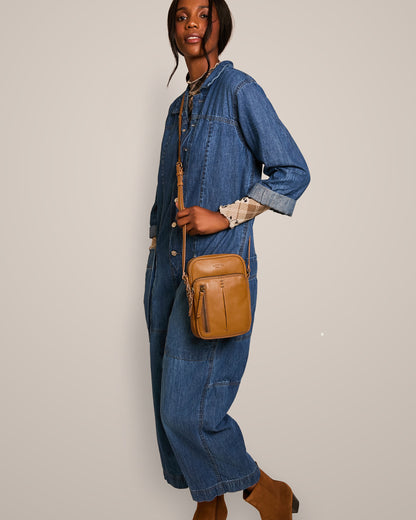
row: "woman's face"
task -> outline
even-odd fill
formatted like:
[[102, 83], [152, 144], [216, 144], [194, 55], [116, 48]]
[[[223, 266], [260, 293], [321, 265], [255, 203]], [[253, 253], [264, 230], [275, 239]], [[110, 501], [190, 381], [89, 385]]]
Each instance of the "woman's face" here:
[[[179, 0], [176, 13], [175, 36], [176, 45], [185, 58], [194, 58], [203, 56], [201, 41], [207, 27], [208, 11], [208, 0]], [[218, 52], [219, 27], [220, 27], [217, 13], [214, 3], [212, 9], [212, 32], [206, 44], [206, 48], [207, 54]]]

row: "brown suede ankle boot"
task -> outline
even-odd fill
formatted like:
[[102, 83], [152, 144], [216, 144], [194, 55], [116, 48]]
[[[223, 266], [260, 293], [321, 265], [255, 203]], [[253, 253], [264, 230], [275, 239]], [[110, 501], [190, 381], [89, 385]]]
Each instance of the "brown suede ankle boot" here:
[[193, 520], [225, 520], [227, 517], [227, 508], [225, 502], [224, 495], [220, 495], [215, 497], [212, 501], [198, 502], [197, 508], [194, 515]]
[[259, 480], [252, 491], [243, 490], [243, 499], [258, 509], [262, 520], [292, 520], [292, 512], [297, 514], [299, 507], [299, 502], [293, 493], [289, 485], [285, 482], [274, 480], [259, 468], [261, 476]]

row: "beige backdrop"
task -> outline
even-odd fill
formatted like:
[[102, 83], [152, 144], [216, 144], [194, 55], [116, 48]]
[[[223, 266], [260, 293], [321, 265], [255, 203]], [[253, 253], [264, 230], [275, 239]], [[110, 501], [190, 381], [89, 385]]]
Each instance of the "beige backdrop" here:
[[[169, 2], [20, 0], [2, 3], [0, 21], [1, 89], [1, 396], [1, 518], [7, 520], [130, 520], [191, 519], [195, 507], [188, 490], [175, 490], [163, 480], [155, 436], [150, 383], [148, 345], [142, 302], [145, 264], [148, 251], [148, 221], [155, 190], [161, 137], [169, 103], [186, 88], [184, 63], [167, 89], [166, 82], [174, 64], [167, 38], [166, 17]], [[255, 229], [259, 266], [259, 299], [249, 361], [232, 413], [241, 426], [249, 453], [276, 479], [289, 481], [301, 501], [297, 520], [410, 519], [415, 480], [414, 324], [415, 264], [415, 137], [414, 2], [381, 0], [296, 2], [229, 0], [236, 28], [222, 59], [229, 59], [261, 84], [308, 161], [312, 180], [291, 218], [273, 213], [258, 216]], [[227, 495], [230, 520], [259, 518], [257, 511], [242, 500], [240, 492]]]

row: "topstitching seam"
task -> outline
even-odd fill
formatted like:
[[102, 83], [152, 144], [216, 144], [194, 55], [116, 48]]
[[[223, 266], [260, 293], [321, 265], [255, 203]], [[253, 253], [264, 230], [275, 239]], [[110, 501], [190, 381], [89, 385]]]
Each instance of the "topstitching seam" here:
[[211, 377], [215, 357], [215, 353], [217, 348], [217, 342], [216, 342], [212, 352], [212, 356], [211, 356], [207, 378], [206, 383], [203, 390], [200, 403], [199, 422], [199, 433], [202, 445], [208, 454], [215, 473], [218, 480], [222, 478], [220, 474], [214, 458], [208, 446], [202, 429], [204, 416], [204, 409], [205, 399], [207, 394], [208, 388], [208, 383]]

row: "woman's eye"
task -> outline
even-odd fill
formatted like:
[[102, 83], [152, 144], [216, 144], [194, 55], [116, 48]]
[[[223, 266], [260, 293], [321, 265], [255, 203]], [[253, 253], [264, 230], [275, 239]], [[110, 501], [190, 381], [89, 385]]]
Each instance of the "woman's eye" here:
[[[176, 19], [178, 22], [183, 21], [185, 18], [186, 20], [186, 15], [181, 15], [176, 18]], [[206, 18], [208, 17], [208, 13], [201, 13], [200, 17]]]

